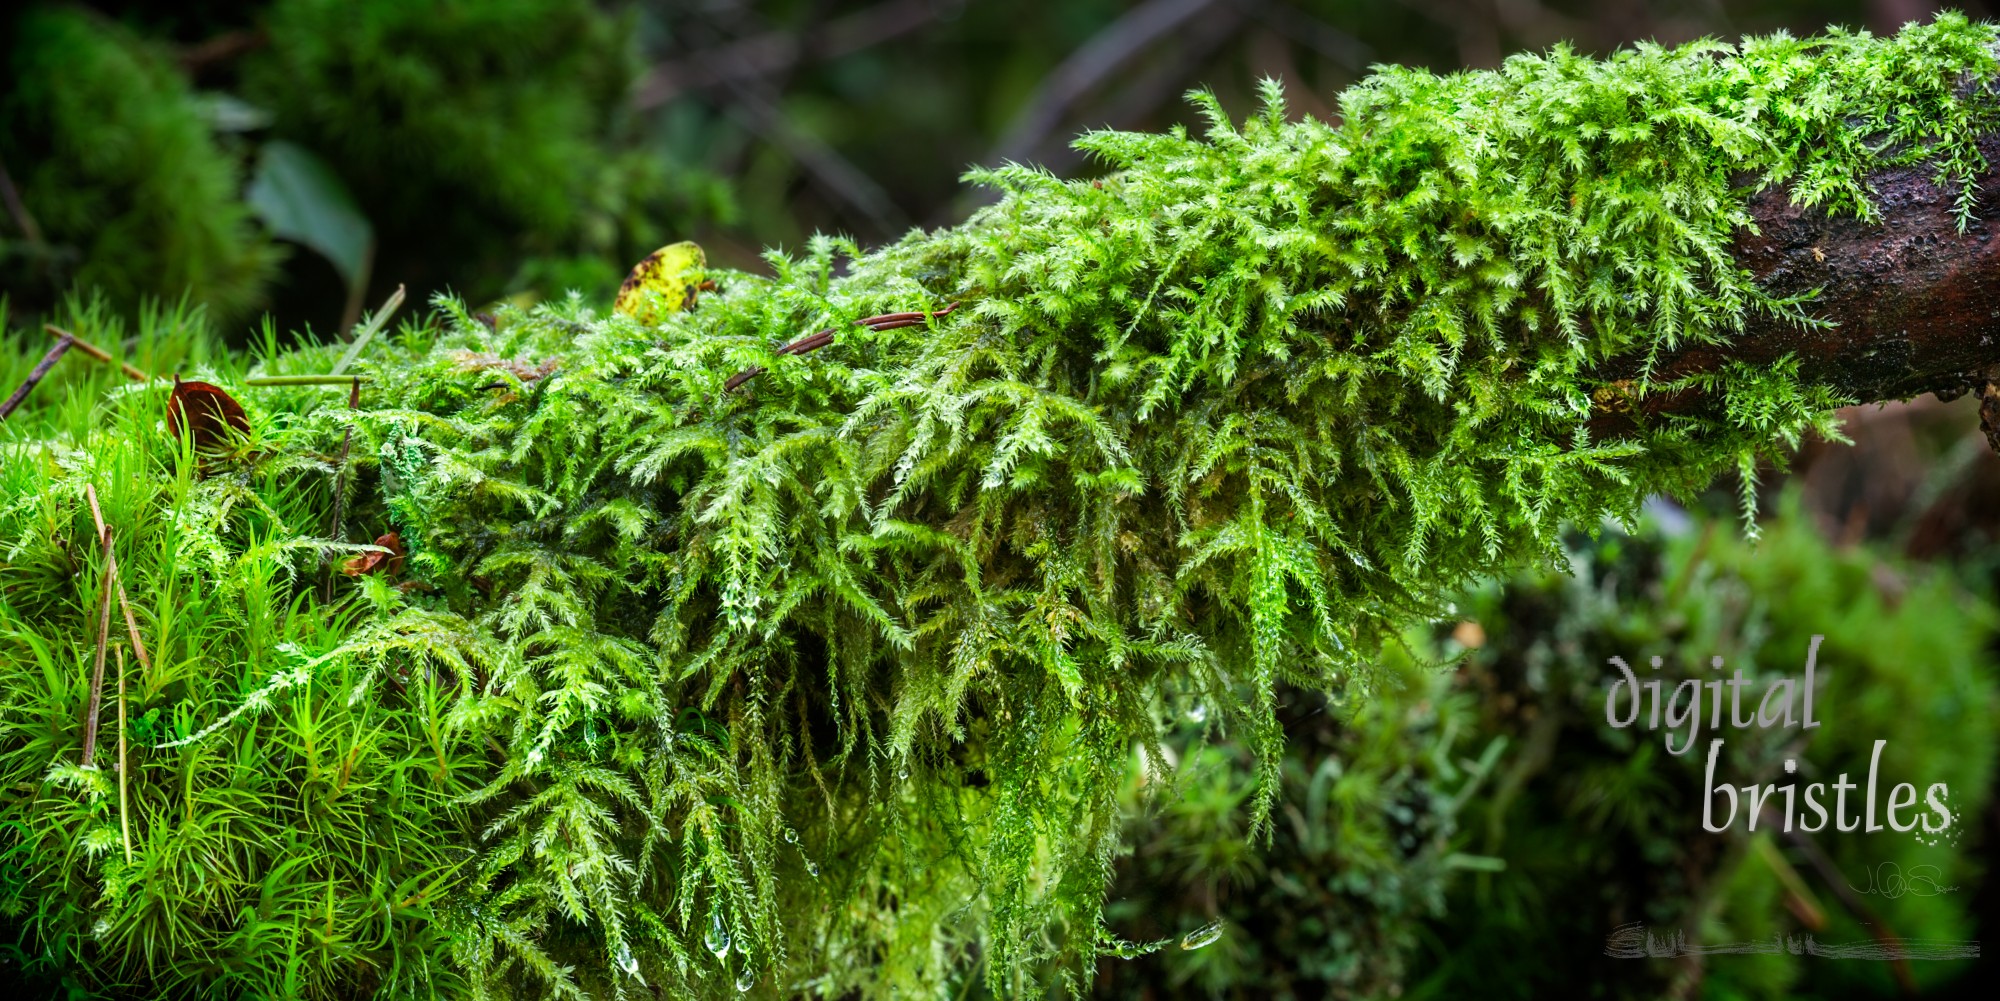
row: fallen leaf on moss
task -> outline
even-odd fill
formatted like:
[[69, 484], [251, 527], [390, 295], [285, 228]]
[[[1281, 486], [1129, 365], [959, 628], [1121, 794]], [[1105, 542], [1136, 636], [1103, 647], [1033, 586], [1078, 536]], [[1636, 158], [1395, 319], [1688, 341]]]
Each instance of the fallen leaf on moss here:
[[381, 573], [392, 577], [402, 569], [407, 553], [397, 532], [392, 531], [376, 538], [373, 544], [388, 551], [385, 552], [369, 552], [358, 555], [344, 562], [342, 568], [344, 574], [356, 577], [372, 573]]
[[179, 439], [185, 427], [197, 449], [210, 449], [225, 442], [230, 428], [246, 434], [250, 428], [244, 410], [227, 392], [212, 384], [199, 381], [183, 381], [176, 375], [174, 389], [168, 401], [167, 426], [171, 435]]
[[639, 262], [623, 282], [614, 304], [614, 311], [647, 324], [656, 323], [662, 305], [668, 312], [692, 309], [699, 288], [714, 288], [705, 278], [705, 254], [696, 243], [684, 241], [662, 247]]

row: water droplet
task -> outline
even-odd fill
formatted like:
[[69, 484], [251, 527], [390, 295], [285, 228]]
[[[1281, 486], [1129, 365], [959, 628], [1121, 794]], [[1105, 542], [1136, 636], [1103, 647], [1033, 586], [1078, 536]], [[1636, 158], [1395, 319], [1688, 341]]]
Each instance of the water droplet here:
[[616, 959], [616, 964], [628, 974], [636, 976], [638, 973], [639, 965], [628, 944], [621, 943], [620, 949]]
[[731, 942], [730, 936], [722, 921], [720, 913], [712, 914], [711, 924], [704, 938], [705, 945], [719, 960], [726, 956], [729, 950]]
[[806, 869], [811, 876], [816, 877], [819, 875], [819, 869], [815, 862], [810, 861], [806, 861]]
[[754, 972], [746, 969], [737, 978], [735, 982], [735, 987], [738, 992], [748, 992], [756, 982], [756, 977]]
[[908, 780], [910, 777], [910, 770], [906, 767], [900, 770], [898, 774], [899, 780]]
[[796, 831], [787, 827], [783, 834], [784, 839], [787, 843], [796, 845], [799, 839]]
[[1190, 722], [1197, 724], [1203, 723], [1206, 719], [1207, 711], [1204, 705], [1197, 703], [1190, 708], [1187, 713], [1187, 717]]
[[1223, 921], [1217, 920], [1190, 931], [1182, 939], [1180, 945], [1185, 950], [1199, 949], [1215, 942], [1222, 936], [1225, 927]]

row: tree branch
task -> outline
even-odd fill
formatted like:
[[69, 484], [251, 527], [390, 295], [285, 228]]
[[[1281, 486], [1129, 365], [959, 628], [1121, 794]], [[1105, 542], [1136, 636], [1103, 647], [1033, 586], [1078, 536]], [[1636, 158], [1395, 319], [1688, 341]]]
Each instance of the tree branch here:
[[[1789, 354], [1798, 357], [1802, 376], [1861, 402], [1903, 399], [1931, 391], [1948, 398], [1985, 384], [1987, 371], [2000, 363], [2000, 224], [2000, 134], [1980, 143], [1990, 166], [1978, 182], [1979, 202], [1969, 226], [1960, 234], [1954, 217], [1954, 186], [1939, 186], [1930, 166], [1884, 169], [1869, 178], [1882, 218], [1873, 223], [1792, 205], [1788, 191], [1773, 189], [1754, 196], [1750, 205], [1759, 231], [1739, 234], [1735, 256], [1771, 294], [1785, 296], [1820, 290], [1810, 312], [1837, 325], [1824, 329], [1804, 329], [1783, 320], [1756, 316], [1729, 345], [1690, 347], [1666, 356], [1650, 375], [1657, 381], [1716, 370], [1728, 362], [1772, 363]], [[1646, 415], [1694, 410], [1712, 402], [1691, 391], [1648, 396], [1639, 409]], [[1643, 356], [1614, 358], [1603, 370], [1608, 379], [1644, 376]], [[1626, 422], [1608, 413], [1595, 423], [1614, 434]]]

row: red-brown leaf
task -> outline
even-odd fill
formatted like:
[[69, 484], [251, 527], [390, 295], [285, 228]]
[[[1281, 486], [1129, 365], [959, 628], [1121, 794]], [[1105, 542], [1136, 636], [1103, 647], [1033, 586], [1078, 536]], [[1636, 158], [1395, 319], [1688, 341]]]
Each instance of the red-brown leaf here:
[[221, 388], [202, 381], [182, 381], [176, 376], [174, 389], [168, 403], [167, 424], [170, 434], [178, 438], [186, 427], [197, 449], [210, 449], [225, 442], [231, 427], [240, 433], [248, 433], [249, 425], [243, 408]]
[[375, 539], [373, 544], [389, 551], [364, 553], [343, 562], [342, 571], [349, 576], [358, 576], [379, 572], [392, 577], [401, 570], [405, 562], [406, 552], [398, 534], [392, 531]]

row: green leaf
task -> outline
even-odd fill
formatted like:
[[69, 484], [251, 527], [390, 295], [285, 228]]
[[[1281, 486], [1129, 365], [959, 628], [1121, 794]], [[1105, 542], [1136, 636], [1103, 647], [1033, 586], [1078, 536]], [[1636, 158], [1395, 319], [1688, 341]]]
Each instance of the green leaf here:
[[350, 290], [359, 289], [366, 281], [375, 240], [372, 227], [337, 174], [321, 158], [295, 143], [278, 140], [264, 144], [246, 199], [276, 237], [304, 245], [331, 262]]

